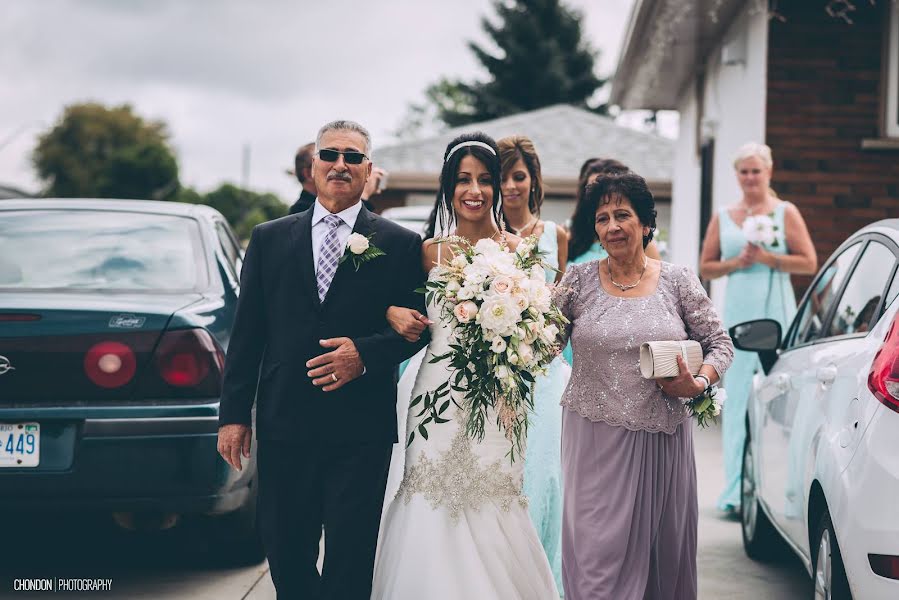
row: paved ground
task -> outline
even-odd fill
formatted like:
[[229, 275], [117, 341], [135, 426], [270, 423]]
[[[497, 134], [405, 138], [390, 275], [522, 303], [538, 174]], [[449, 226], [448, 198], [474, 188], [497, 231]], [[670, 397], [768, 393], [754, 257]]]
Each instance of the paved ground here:
[[[187, 523], [174, 530], [152, 534], [127, 535], [115, 530], [103, 516], [87, 517], [8, 515], [4, 516], [0, 550], [0, 598], [110, 599], [275, 600], [275, 592], [265, 564], [251, 567], [223, 568], [214, 563], [214, 544], [202, 542], [209, 535], [205, 523]], [[714, 500], [722, 485], [720, 442], [718, 429], [696, 432], [696, 443], [700, 509], [699, 554], [700, 598], [738, 600], [812, 598], [812, 585], [798, 561], [788, 558], [780, 565], [761, 565], [746, 559], [741, 546], [739, 523], [721, 518], [714, 509]], [[112, 592], [39, 594], [13, 591], [13, 579], [27, 577], [113, 578]]]

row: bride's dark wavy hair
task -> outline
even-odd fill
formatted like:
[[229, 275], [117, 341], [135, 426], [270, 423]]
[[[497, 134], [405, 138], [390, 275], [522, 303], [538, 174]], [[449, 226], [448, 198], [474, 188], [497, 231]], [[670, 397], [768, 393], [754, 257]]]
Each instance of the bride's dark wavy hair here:
[[[453, 199], [458, 178], [459, 163], [466, 156], [472, 156], [484, 165], [490, 175], [493, 194], [491, 211], [497, 224], [504, 223], [502, 212], [500, 191], [501, 185], [501, 166], [497, 144], [491, 137], [482, 132], [474, 132], [460, 135], [450, 141], [445, 150], [443, 166], [440, 177], [440, 184], [437, 192], [435, 205], [430, 216], [425, 233], [425, 239], [433, 238], [436, 231], [445, 231], [454, 220]], [[492, 148], [494, 153], [480, 146], [475, 145], [459, 148], [448, 157], [451, 150], [459, 144], [471, 141], [482, 142]]]

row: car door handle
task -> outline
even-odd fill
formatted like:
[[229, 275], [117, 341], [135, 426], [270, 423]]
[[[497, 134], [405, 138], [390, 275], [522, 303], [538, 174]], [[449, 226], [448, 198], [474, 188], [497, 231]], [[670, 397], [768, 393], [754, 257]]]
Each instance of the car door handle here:
[[775, 387], [777, 391], [781, 393], [787, 393], [790, 389], [790, 380], [789, 376], [785, 374], [781, 374], [776, 378], [775, 383]]
[[837, 374], [837, 369], [835, 365], [828, 365], [830, 366], [822, 367], [818, 368], [817, 373], [817, 377], [818, 381], [825, 385], [832, 384], [836, 378]]

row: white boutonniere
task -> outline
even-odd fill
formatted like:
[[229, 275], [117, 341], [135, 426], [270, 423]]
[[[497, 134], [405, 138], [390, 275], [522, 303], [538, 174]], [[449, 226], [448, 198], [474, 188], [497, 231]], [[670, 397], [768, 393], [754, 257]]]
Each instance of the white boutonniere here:
[[362, 264], [371, 260], [377, 257], [386, 255], [386, 253], [374, 245], [370, 241], [374, 234], [367, 237], [357, 233], [352, 233], [347, 240], [347, 246], [345, 252], [338, 262], [341, 263], [348, 259], [352, 260], [355, 270], [358, 271]]

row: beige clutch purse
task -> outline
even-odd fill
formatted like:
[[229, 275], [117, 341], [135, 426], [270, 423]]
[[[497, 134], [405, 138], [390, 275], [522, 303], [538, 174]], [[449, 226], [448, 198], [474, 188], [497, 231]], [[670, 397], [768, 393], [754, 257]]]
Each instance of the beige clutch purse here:
[[690, 372], [694, 375], [698, 374], [703, 360], [703, 352], [700, 344], [692, 339], [682, 341], [656, 341], [643, 343], [640, 348], [640, 366], [642, 377], [649, 379], [655, 379], [667, 377], [675, 377], [680, 373], [676, 358], [678, 355], [682, 356]]

